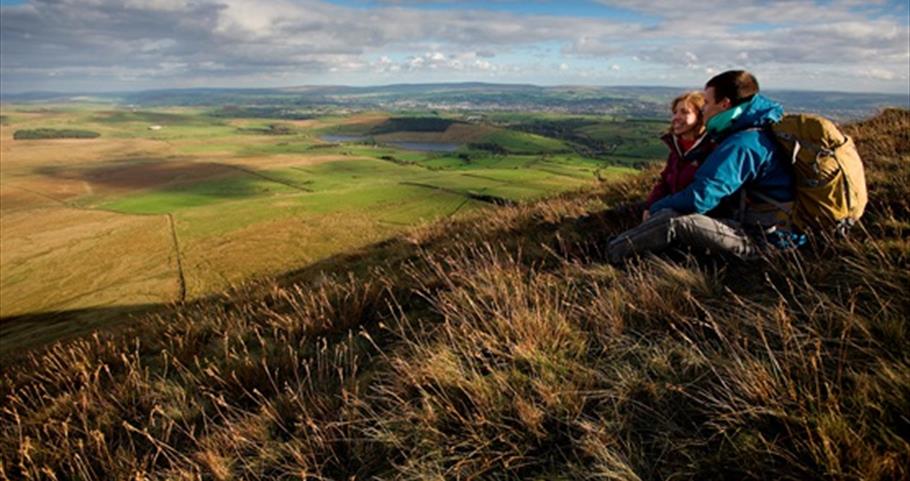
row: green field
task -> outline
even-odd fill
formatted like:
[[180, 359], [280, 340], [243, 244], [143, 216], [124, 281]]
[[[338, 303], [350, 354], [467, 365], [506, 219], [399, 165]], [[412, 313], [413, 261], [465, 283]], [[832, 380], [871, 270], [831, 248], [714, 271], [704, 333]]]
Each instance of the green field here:
[[[494, 124], [466, 122], [435, 115], [404, 116], [377, 112], [298, 119], [256, 117], [232, 118], [229, 111], [181, 107], [140, 110], [104, 104], [48, 106], [4, 105], [2, 132], [2, 278], [2, 318], [60, 316], [78, 309], [118, 309], [188, 300], [212, 294], [239, 282], [292, 270], [399, 235], [413, 226], [490, 207], [494, 203], [525, 202], [561, 192], [589, 187], [600, 178], [629, 174], [629, 157], [595, 158], [578, 153], [573, 142]], [[610, 132], [615, 120], [590, 118], [577, 125], [589, 135], [634, 146], [648, 130], [649, 124], [629, 124]], [[28, 129], [73, 129], [99, 132], [100, 138], [14, 141], [13, 132]], [[396, 147], [392, 142], [459, 144], [455, 152], [414, 151]], [[42, 343], [50, 334], [34, 337], [6, 322], [0, 335], [17, 343]], [[515, 114], [510, 122], [564, 123], [564, 118], [553, 114]], [[370, 142], [324, 142], [321, 137], [329, 132], [373, 136]], [[117, 250], [116, 264], [102, 268], [98, 260], [107, 258]], [[664, 154], [654, 150], [653, 162]]]
[[156, 191], [121, 197], [99, 205], [98, 208], [126, 213], [143, 214], [163, 214], [185, 209], [203, 206], [218, 202], [294, 193], [296, 190], [286, 185], [248, 175], [246, 176], [233, 176], [222, 179], [215, 179], [181, 186], [169, 187]]
[[483, 138], [482, 142], [494, 144], [504, 149], [509, 153], [520, 154], [550, 153], [559, 152], [565, 152], [569, 150], [567, 146], [559, 140], [533, 134], [508, 130], [500, 130]]

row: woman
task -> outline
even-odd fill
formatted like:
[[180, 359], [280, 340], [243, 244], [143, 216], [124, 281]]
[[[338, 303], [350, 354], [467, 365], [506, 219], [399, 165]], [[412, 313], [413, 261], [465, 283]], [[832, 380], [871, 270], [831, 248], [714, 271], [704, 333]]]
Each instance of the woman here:
[[706, 138], [704, 121], [702, 110], [706, 100], [701, 92], [688, 92], [674, 99], [671, 104], [672, 118], [669, 132], [660, 138], [666, 143], [670, 150], [666, 165], [648, 197], [642, 217], [643, 221], [648, 219], [650, 206], [662, 198], [682, 190], [692, 182], [696, 171], [700, 164], [714, 148], [714, 144]]

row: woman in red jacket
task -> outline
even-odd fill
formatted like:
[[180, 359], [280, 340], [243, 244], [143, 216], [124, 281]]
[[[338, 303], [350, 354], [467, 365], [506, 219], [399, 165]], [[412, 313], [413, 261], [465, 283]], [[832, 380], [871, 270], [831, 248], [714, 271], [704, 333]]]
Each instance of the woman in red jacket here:
[[670, 150], [666, 165], [648, 197], [643, 215], [643, 221], [649, 217], [649, 209], [652, 204], [664, 197], [681, 191], [692, 182], [696, 171], [700, 164], [713, 149], [715, 145], [706, 137], [702, 109], [706, 101], [701, 92], [688, 92], [674, 99], [671, 105], [672, 117], [670, 129], [661, 139], [666, 143]]

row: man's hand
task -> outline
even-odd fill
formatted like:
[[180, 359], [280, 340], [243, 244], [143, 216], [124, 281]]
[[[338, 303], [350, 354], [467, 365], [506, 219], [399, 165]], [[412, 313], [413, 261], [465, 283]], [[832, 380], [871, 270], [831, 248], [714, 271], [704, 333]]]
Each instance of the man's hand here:
[[650, 211], [647, 209], [645, 209], [642, 214], [642, 222], [646, 222], [650, 217]]

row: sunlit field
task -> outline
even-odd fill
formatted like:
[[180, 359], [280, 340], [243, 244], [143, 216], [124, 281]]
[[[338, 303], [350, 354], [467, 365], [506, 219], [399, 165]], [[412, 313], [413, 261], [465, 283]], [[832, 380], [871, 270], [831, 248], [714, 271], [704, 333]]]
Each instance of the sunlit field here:
[[[571, 142], [503, 124], [430, 115], [402, 117], [380, 112], [325, 116], [307, 120], [223, 117], [194, 107], [144, 110], [101, 104], [3, 105], [0, 195], [2, 202], [2, 271], [0, 277], [3, 350], [89, 329], [105, 318], [97, 312], [78, 322], [81, 310], [101, 308], [140, 308], [194, 299], [258, 277], [285, 272], [377, 243], [414, 226], [500, 204], [528, 202], [635, 171], [629, 167], [658, 159], [653, 140], [664, 124], [630, 122], [627, 127], [614, 120], [586, 121], [579, 128], [615, 133], [615, 158], [583, 156]], [[94, 138], [19, 138], [27, 134], [52, 137], [74, 131], [91, 134]], [[645, 156], [629, 160], [621, 156], [630, 144], [644, 150]], [[509, 120], [526, 123], [535, 119], [527, 114]], [[351, 136], [351, 141], [329, 141], [332, 135]]]

